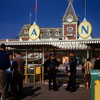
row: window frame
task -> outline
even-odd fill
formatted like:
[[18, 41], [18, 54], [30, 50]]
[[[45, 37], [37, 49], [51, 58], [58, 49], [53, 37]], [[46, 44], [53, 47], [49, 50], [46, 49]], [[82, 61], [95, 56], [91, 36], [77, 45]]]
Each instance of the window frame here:
[[55, 36], [59, 36], [60, 34], [60, 32], [59, 31], [55, 31]]
[[47, 37], [50, 37], [51, 35], [51, 34], [50, 30], [47, 30], [46, 33]]

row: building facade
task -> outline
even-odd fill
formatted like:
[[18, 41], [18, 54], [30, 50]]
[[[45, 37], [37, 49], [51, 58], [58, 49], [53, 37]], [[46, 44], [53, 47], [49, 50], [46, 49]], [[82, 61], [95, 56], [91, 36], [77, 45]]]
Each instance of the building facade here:
[[[76, 14], [71, 1], [70, 1], [67, 8], [63, 18], [62, 21], [62, 27], [52, 28], [40, 28], [41, 32], [39, 39], [42, 40], [52, 40], [50, 39], [55, 40], [70, 40], [77, 39], [78, 34], [77, 31], [79, 20], [77, 15]], [[29, 24], [25, 24], [21, 30], [20, 34], [19, 35], [20, 40], [24, 41], [29, 40], [30, 40], [28, 33], [29, 29], [31, 25]]]
[[40, 28], [41, 33], [39, 39], [35, 40], [31, 40], [29, 37], [29, 29], [31, 25], [32, 24], [25, 24], [22, 28], [19, 34], [19, 39], [4, 40], [0, 40], [0, 44], [3, 43], [5, 43], [6, 47], [10, 48], [13, 52], [14, 53], [14, 50], [17, 49], [25, 50], [26, 54], [26, 64], [27, 66], [28, 52], [29, 51], [34, 50], [31, 52], [37, 51], [42, 53], [42, 59], [43, 57], [42, 63], [44, 62], [44, 58], [46, 49], [62, 51], [61, 50], [69, 51], [72, 50], [72, 51], [79, 50], [87, 51], [86, 52], [87, 57], [91, 56], [89, 54], [90, 49], [92, 51], [93, 51], [94, 54], [96, 52], [93, 50], [100, 49], [100, 38], [81, 39], [77, 38], [79, 37], [78, 32], [79, 21], [79, 17], [76, 15], [72, 2], [70, 1], [63, 17], [62, 22], [62, 27], [50, 28], [52, 27], [44, 28]]

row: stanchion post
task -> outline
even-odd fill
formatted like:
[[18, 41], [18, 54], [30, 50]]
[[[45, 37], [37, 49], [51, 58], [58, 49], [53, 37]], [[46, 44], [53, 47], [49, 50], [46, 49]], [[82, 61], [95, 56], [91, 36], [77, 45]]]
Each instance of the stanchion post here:
[[42, 78], [41, 66], [40, 67], [40, 83], [42, 81], [41, 76]]
[[42, 66], [42, 85], [44, 82], [44, 66]]
[[34, 65], [33, 64], [34, 68], [34, 83], [35, 85], [35, 81], [36, 73], [36, 69]]
[[24, 66], [24, 73], [25, 77], [25, 81], [26, 83], [28, 79], [28, 75], [27, 71], [28, 67], [26, 66]]

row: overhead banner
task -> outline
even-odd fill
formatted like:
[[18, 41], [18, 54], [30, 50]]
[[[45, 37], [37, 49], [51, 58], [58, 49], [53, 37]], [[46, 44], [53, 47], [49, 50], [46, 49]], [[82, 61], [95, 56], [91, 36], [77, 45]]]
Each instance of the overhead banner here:
[[40, 27], [38, 25], [34, 24], [29, 28], [29, 37], [33, 40], [35, 40], [39, 38], [40, 34]]
[[78, 32], [80, 37], [84, 39], [86, 39], [90, 37], [92, 33], [92, 26], [88, 21], [84, 20], [85, 21], [81, 22], [78, 28]]

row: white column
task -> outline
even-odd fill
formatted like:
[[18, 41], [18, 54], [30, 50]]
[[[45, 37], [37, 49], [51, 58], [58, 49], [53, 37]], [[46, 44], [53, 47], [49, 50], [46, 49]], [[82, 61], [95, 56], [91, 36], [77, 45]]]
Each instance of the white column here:
[[43, 46], [42, 58], [42, 64], [44, 64], [44, 48]]
[[87, 58], [89, 58], [89, 48], [87, 48]]
[[76, 26], [76, 41], [78, 38], [77, 39], [78, 34], [77, 29], [78, 31], [77, 23]]
[[28, 58], [27, 47], [26, 50], [26, 65], [28, 65]]
[[15, 53], [13, 48], [13, 60], [14, 58], [14, 53]]
[[62, 25], [63, 29], [62, 27], [62, 35], [64, 41], [64, 22]]

